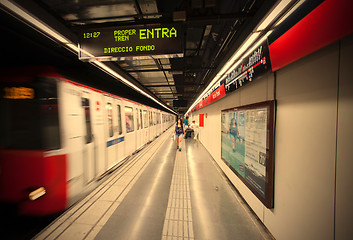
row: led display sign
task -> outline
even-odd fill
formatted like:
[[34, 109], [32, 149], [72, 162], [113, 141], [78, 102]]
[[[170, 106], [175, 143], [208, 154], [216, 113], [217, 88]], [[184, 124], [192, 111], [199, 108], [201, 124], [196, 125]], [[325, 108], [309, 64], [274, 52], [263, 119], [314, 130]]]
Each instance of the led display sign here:
[[34, 91], [32, 88], [22, 87], [6, 87], [3, 89], [4, 93], [3, 98], [10, 99], [34, 99]]
[[225, 92], [229, 93], [245, 85], [260, 76], [271, 70], [271, 65], [269, 51], [267, 41], [264, 41], [253, 51], [247, 56], [234, 68], [232, 72], [227, 75], [227, 77], [220, 83], [225, 85]]
[[153, 25], [135, 26], [115, 27], [111, 27], [87, 30], [80, 33], [80, 59], [85, 60], [83, 59], [118, 57], [140, 56], [159, 55], [178, 54], [183, 53], [183, 34], [182, 26], [178, 24], [170, 24], [166, 25]]

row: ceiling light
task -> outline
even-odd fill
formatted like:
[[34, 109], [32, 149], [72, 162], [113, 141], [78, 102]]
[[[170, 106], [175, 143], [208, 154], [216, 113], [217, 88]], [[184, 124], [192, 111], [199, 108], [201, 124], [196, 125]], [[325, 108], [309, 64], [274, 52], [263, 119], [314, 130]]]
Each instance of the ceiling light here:
[[264, 20], [259, 24], [256, 30], [257, 31], [262, 31], [266, 29], [269, 25], [273, 23], [273, 21], [277, 19], [278, 16], [282, 14], [282, 12], [290, 3], [295, 2], [292, 0], [281, 0], [283, 1], [279, 1], [272, 11], [268, 14]]
[[115, 78], [119, 79], [121, 81], [128, 86], [136, 91], [149, 98], [163, 107], [168, 110], [173, 112], [173, 113], [177, 114], [177, 113], [166, 106], [150, 95], [146, 93], [142, 90], [123, 77], [107, 66], [104, 63], [97, 61], [90, 63], [94, 65], [95, 65], [102, 70]]
[[[249, 36], [233, 55], [226, 63], [216, 75], [210, 83], [194, 102], [190, 107], [186, 113], [188, 113], [204, 98], [206, 93], [213, 87], [226, 77], [228, 73], [232, 71], [234, 66], [238, 65], [242, 59], [239, 57], [243, 56], [247, 56], [258, 44], [265, 40], [272, 31], [269, 31], [263, 36], [259, 39], [263, 32], [274, 23], [283, 12], [286, 9], [291, 5], [295, 4], [294, 7], [299, 3], [295, 3], [297, 1], [291, 0], [281, 0], [277, 5], [273, 7], [272, 11], [263, 19]], [[290, 15], [286, 14], [281, 21], [282, 21]], [[301, 1], [299, 4], [303, 3]], [[250, 46], [252, 48], [249, 50]]]

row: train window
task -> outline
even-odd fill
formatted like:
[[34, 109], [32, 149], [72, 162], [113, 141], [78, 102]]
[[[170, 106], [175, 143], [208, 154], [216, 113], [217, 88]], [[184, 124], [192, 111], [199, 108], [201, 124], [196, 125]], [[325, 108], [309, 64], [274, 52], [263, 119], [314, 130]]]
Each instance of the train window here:
[[59, 123], [58, 106], [57, 85], [56, 80], [48, 78], [40, 78], [39, 81], [38, 97], [41, 110], [40, 113], [40, 119], [42, 139], [42, 145], [41, 143], [43, 149], [51, 150], [60, 148], [60, 132]]
[[126, 131], [127, 133], [135, 131], [134, 130], [134, 125], [133, 108], [131, 107], [125, 106], [125, 115], [126, 127]]
[[91, 143], [92, 141], [92, 129], [91, 125], [90, 108], [90, 100], [87, 98], [82, 98], [82, 106], [84, 110], [85, 119], [86, 127], [86, 135], [85, 137], [86, 143]]
[[140, 122], [141, 130], [143, 127], [143, 122], [142, 111], [140, 108]]
[[[12, 83], [1, 85], [0, 108], [2, 115], [0, 119], [0, 148], [23, 149], [35, 149], [52, 150], [60, 148], [60, 134], [58, 110], [57, 87], [55, 79], [47, 78], [39, 78], [32, 82], [19, 86]], [[13, 90], [10, 96], [6, 90]]]
[[136, 114], [137, 126], [137, 130], [141, 129], [140, 128], [139, 115], [138, 109], [136, 107]]
[[106, 107], [107, 113], [108, 126], [109, 136], [112, 137], [113, 137], [114, 133], [113, 128], [113, 122], [112, 109], [112, 105], [111, 103], [107, 103]]
[[117, 105], [117, 109], [118, 113], [117, 112], [118, 122], [118, 133], [119, 135], [122, 134], [122, 129], [121, 114], [121, 106], [119, 105]]
[[144, 127], [147, 128], [148, 126], [148, 114], [147, 110], [144, 110], [143, 113]]

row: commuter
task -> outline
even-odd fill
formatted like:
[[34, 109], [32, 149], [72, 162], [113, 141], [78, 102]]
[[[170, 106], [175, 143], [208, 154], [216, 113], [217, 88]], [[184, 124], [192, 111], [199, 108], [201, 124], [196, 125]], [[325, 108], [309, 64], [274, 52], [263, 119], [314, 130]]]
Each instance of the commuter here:
[[189, 123], [188, 118], [189, 118], [187, 115], [183, 122], [185, 128], [188, 127], [189, 127]]
[[191, 126], [190, 127], [194, 133], [194, 139], [196, 140], [198, 137], [198, 129], [199, 131], [198, 127], [199, 128], [198, 124], [195, 123], [195, 120], [193, 120]]
[[180, 117], [177, 121], [177, 122], [174, 133], [176, 137], [177, 149], [179, 149], [179, 151], [181, 151], [183, 135], [185, 135], [185, 132], [182, 120]]
[[238, 130], [237, 123], [235, 118], [232, 118], [231, 121], [229, 129], [229, 132], [232, 144], [232, 149], [234, 153], [236, 150], [235, 145], [236, 141], [236, 137], [237, 139], [239, 134]]

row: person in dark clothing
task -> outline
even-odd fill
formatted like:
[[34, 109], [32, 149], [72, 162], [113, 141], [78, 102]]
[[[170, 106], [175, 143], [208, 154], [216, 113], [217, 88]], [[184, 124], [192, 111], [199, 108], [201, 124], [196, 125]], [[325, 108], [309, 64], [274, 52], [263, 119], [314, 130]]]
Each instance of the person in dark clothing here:
[[174, 133], [176, 137], [177, 149], [179, 149], [179, 151], [181, 151], [183, 135], [185, 135], [185, 132], [182, 120], [179, 118], [176, 125], [174, 132]]

